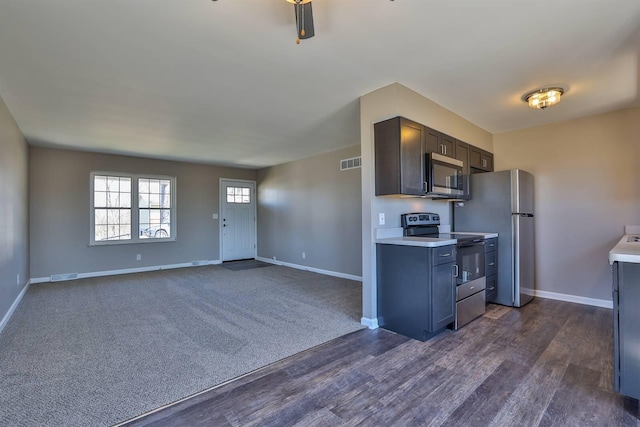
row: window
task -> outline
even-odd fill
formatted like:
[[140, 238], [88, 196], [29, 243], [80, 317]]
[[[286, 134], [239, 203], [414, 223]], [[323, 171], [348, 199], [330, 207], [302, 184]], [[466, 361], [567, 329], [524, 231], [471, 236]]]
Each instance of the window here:
[[227, 187], [227, 203], [247, 204], [251, 203], [250, 188], [248, 187]]
[[91, 176], [91, 244], [139, 243], [146, 241], [175, 241], [175, 178], [170, 177], [142, 176], [125, 174], [93, 172]]

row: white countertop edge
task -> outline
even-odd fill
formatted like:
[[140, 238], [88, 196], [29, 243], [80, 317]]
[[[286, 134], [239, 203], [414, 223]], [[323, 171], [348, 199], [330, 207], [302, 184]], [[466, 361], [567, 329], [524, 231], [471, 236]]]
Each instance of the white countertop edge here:
[[640, 263], [640, 242], [629, 242], [627, 241], [629, 237], [637, 234], [625, 234], [616, 245], [616, 246], [609, 251], [609, 262], [611, 265], [615, 262], [619, 262]]
[[448, 233], [453, 235], [458, 234], [475, 235], [482, 236], [486, 239], [491, 238], [496, 238], [498, 237], [498, 233], [478, 232], [469, 232], [459, 231], [457, 232], [452, 232]]
[[437, 247], [451, 245], [455, 245], [458, 241], [455, 239], [442, 239], [436, 238], [414, 237], [401, 237], [397, 238], [390, 238], [376, 239], [374, 243], [383, 244], [424, 247]]

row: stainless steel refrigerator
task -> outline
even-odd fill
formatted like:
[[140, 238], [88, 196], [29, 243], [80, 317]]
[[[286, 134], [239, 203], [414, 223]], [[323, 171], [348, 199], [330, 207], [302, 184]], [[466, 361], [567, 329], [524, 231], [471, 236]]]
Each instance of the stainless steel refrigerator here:
[[533, 299], [535, 286], [534, 201], [534, 178], [530, 173], [517, 169], [497, 172], [473, 174], [470, 178], [471, 200], [454, 204], [454, 227], [457, 232], [498, 232], [498, 260], [497, 295], [493, 302], [503, 305], [521, 307]]

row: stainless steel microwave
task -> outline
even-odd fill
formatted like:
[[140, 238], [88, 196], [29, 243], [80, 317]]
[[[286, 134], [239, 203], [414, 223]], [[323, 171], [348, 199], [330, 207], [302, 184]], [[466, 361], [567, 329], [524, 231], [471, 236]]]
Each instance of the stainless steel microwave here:
[[463, 185], [463, 162], [459, 160], [451, 158], [435, 153], [427, 153], [425, 163], [426, 167], [425, 176], [425, 191], [427, 196], [433, 198], [457, 198], [463, 196], [464, 192]]

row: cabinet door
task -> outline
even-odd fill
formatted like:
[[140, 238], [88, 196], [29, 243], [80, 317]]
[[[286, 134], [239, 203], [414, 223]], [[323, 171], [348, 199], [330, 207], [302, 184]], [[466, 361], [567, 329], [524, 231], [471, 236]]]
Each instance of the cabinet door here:
[[425, 153], [435, 152], [439, 153], [441, 148], [440, 149], [441, 144], [442, 134], [435, 130], [425, 127], [426, 140], [425, 143]]
[[455, 159], [463, 161], [463, 194], [462, 199], [470, 199], [470, 187], [469, 183], [470, 179], [469, 176], [470, 172], [469, 161], [469, 146], [467, 143], [457, 140], [456, 139], [455, 152], [456, 154]]
[[424, 194], [424, 144], [424, 127], [421, 125], [402, 118], [400, 129], [400, 144], [401, 194], [416, 195], [420, 195]]
[[490, 172], [494, 170], [493, 161], [493, 154], [484, 150], [480, 149], [476, 147], [470, 146], [469, 157], [469, 163], [470, 167], [477, 171], [483, 171]]
[[448, 263], [432, 267], [432, 274], [431, 300], [432, 312], [431, 333], [441, 329], [454, 322], [455, 318], [455, 290], [456, 286], [454, 272], [455, 263]]
[[484, 170], [490, 172], [494, 170], [493, 161], [493, 154], [488, 152], [483, 152], [481, 162]]
[[482, 169], [482, 150], [476, 147], [472, 146], [470, 146], [469, 151], [469, 166], [472, 168], [478, 169]]
[[455, 158], [456, 156], [455, 148], [456, 148], [456, 139], [445, 134], [442, 134], [442, 137], [440, 154], [444, 155], [448, 157]]
[[374, 124], [375, 152], [375, 179], [376, 183], [375, 192], [376, 196], [397, 194], [424, 195], [423, 185], [424, 179], [424, 127], [419, 124], [399, 117]]

